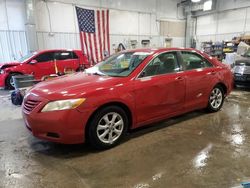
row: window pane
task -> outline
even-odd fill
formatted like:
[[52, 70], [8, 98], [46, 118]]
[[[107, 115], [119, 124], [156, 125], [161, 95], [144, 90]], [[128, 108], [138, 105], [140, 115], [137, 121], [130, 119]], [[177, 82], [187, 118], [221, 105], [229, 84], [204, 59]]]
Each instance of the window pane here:
[[143, 60], [151, 53], [145, 52], [125, 52], [123, 53], [115, 54], [104, 61], [96, 65], [100, 71], [104, 74], [111, 76], [118, 76], [122, 77], [127, 76], [140, 64], [144, 61]]
[[204, 60], [204, 66], [207, 67], [212, 67], [213, 66], [208, 60]]
[[48, 53], [44, 53], [40, 55], [39, 55], [34, 59], [38, 61], [36, 62], [42, 62], [53, 61], [54, 59], [54, 52], [46, 52]]
[[74, 53], [76, 52], [71, 52], [71, 55], [72, 59], [78, 59], [78, 56]]
[[205, 59], [201, 56], [195, 53], [189, 52], [182, 52], [182, 56], [184, 64], [185, 64], [186, 70], [199, 69], [199, 68], [212, 67], [212, 64]]
[[150, 62], [144, 70], [143, 76], [150, 76], [164, 74], [177, 72], [180, 70], [177, 59], [176, 54], [175, 52], [171, 52], [167, 53], [161, 54], [154, 59], [154, 60]]
[[55, 55], [55, 59], [58, 60], [63, 60], [74, 59], [78, 59], [78, 58], [74, 52], [68, 51], [64, 51], [62, 52], [56, 52]]

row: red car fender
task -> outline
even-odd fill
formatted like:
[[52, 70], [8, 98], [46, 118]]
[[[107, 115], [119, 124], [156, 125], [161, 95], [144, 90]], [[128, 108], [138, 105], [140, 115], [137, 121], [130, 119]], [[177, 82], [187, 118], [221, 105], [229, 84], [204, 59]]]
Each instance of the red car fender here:
[[[118, 104], [119, 102], [122, 106], [126, 106], [130, 113], [132, 120], [132, 127], [136, 122], [136, 118], [131, 115], [135, 113], [135, 100], [131, 87], [131, 92], [128, 93], [123, 91], [123, 89], [118, 87], [119, 88], [107, 88], [98, 90], [98, 91], [91, 92], [90, 91], [88, 96], [84, 96], [85, 99], [86, 97], [86, 100], [82, 105], [77, 108], [80, 112], [84, 112], [87, 109], [91, 111], [95, 111], [92, 113], [94, 113], [99, 109], [106, 105], [114, 103]], [[119, 98], [117, 97], [118, 95], [119, 97]], [[95, 97], [98, 96], [100, 97]]]

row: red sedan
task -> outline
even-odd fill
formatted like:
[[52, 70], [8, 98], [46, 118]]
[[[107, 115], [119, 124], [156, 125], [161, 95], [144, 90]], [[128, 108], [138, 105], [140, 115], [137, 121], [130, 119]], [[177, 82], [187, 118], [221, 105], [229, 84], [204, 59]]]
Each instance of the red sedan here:
[[74, 75], [57, 78], [53, 80], [40, 83], [30, 90], [25, 97], [22, 107], [24, 120], [27, 127], [36, 137], [50, 141], [68, 144], [81, 143], [87, 140], [96, 148], [109, 148], [119, 143], [127, 130], [137, 128], [147, 124], [195, 110], [206, 108], [212, 112], [216, 112], [222, 107], [224, 99], [232, 90], [233, 80], [232, 74], [228, 67], [217, 60], [199, 51], [193, 49], [173, 48], [167, 49], [141, 49], [122, 52], [114, 55], [83, 73], [77, 73]]
[[59, 49], [57, 50], [46, 50], [34, 52], [27, 55], [23, 57], [19, 60], [15, 62], [11, 62], [3, 64], [0, 64], [0, 87], [4, 87], [8, 89], [13, 89], [14, 87], [12, 76], [20, 74], [34, 74], [35, 79], [39, 80], [44, 76], [56, 73], [55, 64], [59, 72], [63, 73], [65, 68], [69, 68], [77, 71], [81, 66], [90, 67], [86, 56], [79, 50], [65, 50]]

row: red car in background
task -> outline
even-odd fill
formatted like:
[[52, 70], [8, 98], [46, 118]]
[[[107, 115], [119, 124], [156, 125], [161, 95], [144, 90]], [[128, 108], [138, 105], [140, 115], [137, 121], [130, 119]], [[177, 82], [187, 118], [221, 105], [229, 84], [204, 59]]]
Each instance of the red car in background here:
[[100, 148], [109, 148], [119, 143], [119, 142], [128, 129], [133, 129], [167, 118], [179, 115], [194, 110], [206, 108], [211, 112], [215, 112], [221, 109], [224, 99], [232, 90], [233, 78], [231, 70], [224, 64], [202, 52], [193, 49], [175, 48], [163, 49], [140, 49], [128, 51], [123, 51], [108, 58], [102, 62], [88, 69], [83, 72], [39, 83], [28, 92], [24, 98], [22, 108], [24, 120], [27, 127], [35, 137], [51, 141], [68, 144], [81, 143], [87, 140], [95, 147]]
[[14, 85], [13, 81], [12, 76], [20, 74], [34, 74], [35, 79], [39, 80], [44, 76], [56, 73], [55, 64], [59, 72], [63, 73], [65, 68], [73, 69], [73, 70], [77, 71], [83, 67], [87, 68], [89, 65], [87, 58], [82, 52], [81, 50], [69, 50], [57, 49], [55, 50], [49, 50], [37, 51], [29, 54], [23, 57], [19, 60], [15, 62], [6, 63], [4, 64], [0, 64], [0, 87], [4, 87], [8, 89], [13, 89]]

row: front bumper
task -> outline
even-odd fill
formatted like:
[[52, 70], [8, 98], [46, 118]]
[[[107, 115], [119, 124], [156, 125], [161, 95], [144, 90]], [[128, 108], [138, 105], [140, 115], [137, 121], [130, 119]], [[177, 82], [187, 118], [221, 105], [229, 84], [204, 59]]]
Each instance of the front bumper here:
[[0, 74], [0, 88], [4, 88], [5, 86], [5, 81], [8, 75], [9, 74]]
[[250, 86], [250, 75], [248, 74], [234, 74], [234, 81], [236, 85], [246, 86]]
[[81, 143], [85, 142], [85, 126], [90, 115], [90, 111], [86, 111], [80, 112], [76, 109], [68, 110], [57, 111], [47, 112], [39, 112], [48, 101], [47, 99], [42, 99], [40, 103], [29, 113], [24, 107], [24, 103], [22, 106], [23, 116], [26, 126], [32, 133], [36, 137], [45, 140], [66, 144], [74, 144]]

